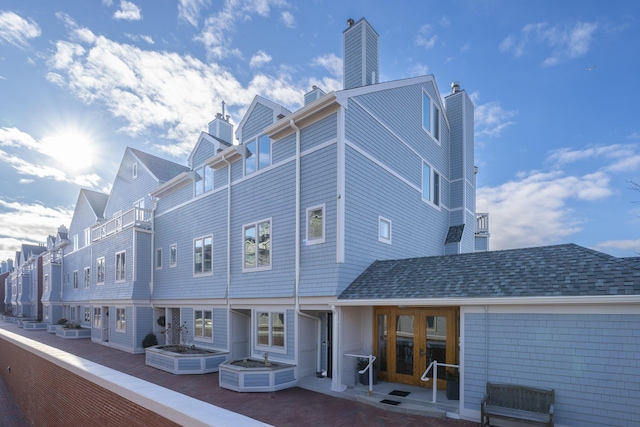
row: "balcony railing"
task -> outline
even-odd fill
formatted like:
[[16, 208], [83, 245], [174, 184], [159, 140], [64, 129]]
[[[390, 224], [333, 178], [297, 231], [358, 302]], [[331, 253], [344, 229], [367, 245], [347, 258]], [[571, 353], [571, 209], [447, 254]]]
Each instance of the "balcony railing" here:
[[150, 229], [151, 225], [152, 210], [135, 207], [116, 216], [110, 220], [92, 228], [91, 231], [91, 238], [93, 242], [103, 239], [113, 234], [118, 233], [123, 230], [132, 227], [138, 227]]
[[487, 213], [476, 213], [476, 225], [475, 234], [488, 234], [489, 232], [489, 214]]
[[51, 253], [46, 253], [43, 258], [43, 264], [45, 265], [50, 263], [53, 264], [60, 264], [61, 262], [61, 257], [59, 253], [58, 252], [55, 252]]

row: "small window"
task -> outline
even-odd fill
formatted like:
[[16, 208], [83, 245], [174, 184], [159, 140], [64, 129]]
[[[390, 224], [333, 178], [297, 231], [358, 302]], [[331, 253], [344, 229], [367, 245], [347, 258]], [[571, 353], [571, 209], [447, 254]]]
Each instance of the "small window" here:
[[260, 137], [245, 144], [246, 151], [245, 164], [245, 176], [271, 165], [271, 139], [266, 135], [261, 135]]
[[116, 254], [115, 260], [116, 266], [116, 271], [115, 282], [121, 282], [125, 281], [126, 277], [126, 252], [123, 251]]
[[90, 228], [86, 228], [84, 232], [84, 240], [85, 238], [84, 244], [85, 246], [89, 246], [91, 243], [91, 230]]
[[94, 307], [94, 311], [93, 316], [94, 314], [93, 321], [93, 326], [97, 328], [99, 328], [102, 326], [101, 323], [101, 307]]
[[306, 209], [307, 223], [307, 239], [306, 244], [309, 245], [321, 243], [325, 243], [325, 217], [324, 213], [325, 209], [325, 205], [322, 205]]
[[104, 284], [105, 280], [105, 257], [101, 257], [96, 260], [97, 285], [98, 284]]
[[157, 269], [161, 269], [162, 267], [162, 248], [157, 248], [155, 252], [155, 268]]
[[47, 320], [49, 319], [49, 306], [45, 306], [43, 307], [44, 311], [44, 319]]
[[212, 310], [194, 310], [195, 317], [194, 321], [195, 327], [195, 332], [194, 334], [195, 338], [201, 338], [205, 339], [212, 338]]
[[121, 332], [125, 332], [126, 330], [126, 312], [125, 308], [116, 308], [116, 330]]
[[76, 269], [73, 273], [73, 287], [74, 289], [78, 289], [78, 272]]
[[49, 291], [49, 276], [50, 275], [46, 274], [44, 276], [44, 290], [45, 292]]
[[378, 240], [381, 242], [391, 244], [391, 234], [392, 230], [391, 225], [391, 221], [382, 217], [379, 217], [379, 235]]
[[73, 250], [75, 251], [79, 249], [79, 237], [76, 233], [73, 237]]
[[244, 261], [243, 266], [243, 271], [251, 271], [262, 270], [271, 268], [271, 253], [270, 249], [271, 225], [271, 220], [267, 220], [256, 223], [243, 226], [244, 233], [243, 254]]
[[84, 322], [86, 323], [90, 323], [91, 321], [91, 314], [90, 307], [85, 307], [84, 312]]
[[170, 262], [169, 266], [172, 267], [176, 267], [177, 265], [177, 244], [172, 244], [170, 247]]
[[91, 278], [90, 271], [90, 267], [86, 267], [84, 270], [84, 287], [86, 288], [90, 288]]
[[208, 236], [206, 237], [198, 238], [194, 240], [194, 269], [193, 271], [194, 275], [203, 275], [212, 273], [212, 236]]
[[132, 166], [132, 173], [133, 179], [137, 179], [138, 175], [138, 163], [136, 162], [134, 162]]
[[256, 342], [256, 347], [270, 348], [278, 350], [284, 350], [285, 348], [286, 333], [285, 322], [285, 314], [281, 312], [256, 312], [257, 325], [256, 330], [257, 331]]

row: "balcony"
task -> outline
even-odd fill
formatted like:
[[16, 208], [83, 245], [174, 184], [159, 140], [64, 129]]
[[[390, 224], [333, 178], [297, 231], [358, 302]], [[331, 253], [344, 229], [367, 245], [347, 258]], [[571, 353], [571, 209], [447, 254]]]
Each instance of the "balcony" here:
[[43, 257], [43, 265], [50, 264], [61, 264], [61, 256], [59, 252], [54, 252], [50, 253], [46, 253]]
[[489, 234], [489, 214], [487, 213], [476, 213], [476, 225], [475, 234], [478, 235], [485, 235]]
[[91, 231], [91, 240], [94, 242], [104, 239], [111, 235], [121, 232], [123, 230], [133, 227], [137, 227], [145, 229], [151, 229], [152, 210], [135, 207], [131, 209], [113, 217], [112, 219], [92, 228]]

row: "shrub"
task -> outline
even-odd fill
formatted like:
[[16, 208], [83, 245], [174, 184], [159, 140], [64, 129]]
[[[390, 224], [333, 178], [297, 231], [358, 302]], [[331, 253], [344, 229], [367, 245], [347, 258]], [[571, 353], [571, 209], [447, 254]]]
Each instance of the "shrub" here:
[[57, 322], [58, 325], [66, 325], [68, 322], [68, 320], [64, 318], [60, 318]]
[[144, 338], [142, 342], [142, 346], [143, 348], [147, 348], [158, 344], [158, 341], [156, 336], [154, 333], [150, 332]]

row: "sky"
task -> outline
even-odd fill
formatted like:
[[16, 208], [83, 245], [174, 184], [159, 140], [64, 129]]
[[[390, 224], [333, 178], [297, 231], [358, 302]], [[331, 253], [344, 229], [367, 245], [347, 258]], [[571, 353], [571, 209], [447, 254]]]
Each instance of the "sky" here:
[[198, 136], [221, 109], [222, 102], [236, 125], [256, 94], [294, 110], [302, 106], [303, 96], [314, 84], [327, 92], [342, 89], [342, 34], [349, 18], [366, 18], [380, 36], [380, 82], [433, 74], [442, 97], [450, 93], [450, 83], [457, 80], [475, 103], [475, 160], [477, 167], [477, 212], [489, 212], [492, 250], [566, 243], [574, 243], [616, 256], [627, 257], [640, 255], [640, 194], [631, 183], [640, 183], [640, 106], [640, 1], [549, 0], [387, 1], [288, 0], [67, 0], [63, 1], [3, 0], [0, 4], [0, 260], [13, 258], [22, 243], [39, 244], [69, 222], [81, 187], [108, 193], [127, 145], [185, 165]]

